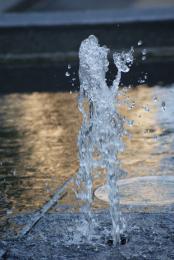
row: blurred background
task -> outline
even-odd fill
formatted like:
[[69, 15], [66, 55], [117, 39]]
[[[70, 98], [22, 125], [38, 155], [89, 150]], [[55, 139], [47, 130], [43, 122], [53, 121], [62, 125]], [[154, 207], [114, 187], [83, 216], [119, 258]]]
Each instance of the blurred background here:
[[[132, 0], [84, 1], [76, 0], [72, 1], [64, 0], [27, 0], [0, 0], [0, 74], [1, 92], [24, 91], [32, 91], [36, 90], [43, 91], [48, 89], [53, 91], [62, 90], [77, 90], [79, 82], [78, 77], [74, 77], [74, 82], [69, 78], [64, 77], [68, 61], [74, 68], [76, 74], [78, 70], [78, 51], [80, 42], [91, 34], [95, 35], [101, 39], [101, 43], [106, 45], [113, 50], [127, 49], [133, 46], [135, 50], [135, 56], [140, 57], [144, 48], [148, 58], [146, 61], [138, 58], [134, 64], [135, 68], [130, 75], [124, 75], [124, 84], [132, 84], [136, 85], [138, 76], [145, 71], [150, 75], [146, 82], [151, 85], [157, 82], [172, 82], [172, 66], [165, 66], [173, 63], [173, 46], [174, 42], [173, 27], [174, 1], [170, 0], [163, 1], [159, 0]], [[61, 87], [57, 79], [58, 75], [61, 82]], [[109, 79], [113, 80], [112, 72]], [[160, 66], [157, 65], [160, 59]]]
[[[168, 0], [27, 0], [0, 0], [0, 214], [1, 222], [0, 235], [4, 236], [10, 226], [10, 218], [17, 214], [33, 212], [41, 208], [51, 197], [57, 188], [76, 173], [78, 169], [78, 152], [76, 144], [77, 135], [81, 124], [81, 115], [78, 110], [77, 99], [79, 88], [78, 69], [79, 65], [78, 52], [81, 41], [92, 34], [97, 36], [101, 45], [107, 45], [112, 52], [126, 50], [134, 47], [134, 63], [129, 73], [123, 75], [120, 85], [120, 101], [119, 112], [130, 121], [125, 127], [131, 134], [132, 138], [125, 137], [125, 152], [119, 155], [123, 168], [127, 174], [127, 177], [173, 175], [174, 159], [174, 108], [173, 104], [174, 96], [174, 0]], [[157, 194], [161, 194], [164, 189], [169, 190], [165, 198], [169, 203], [173, 202], [173, 197], [169, 183], [164, 183], [149, 191], [149, 187], [138, 189], [143, 199], [150, 193], [150, 203], [160, 203]], [[76, 201], [71, 187], [68, 186], [64, 198], [53, 208], [53, 212], [73, 211], [76, 206]], [[106, 80], [109, 86], [112, 82], [117, 72], [110, 57], [109, 55], [110, 65]], [[95, 198], [93, 205], [95, 209], [108, 206]], [[96, 187], [104, 184], [105, 178], [96, 181]], [[146, 207], [146, 211], [155, 211], [156, 209]]]
[[2, 12], [42, 12], [55, 11], [59, 11], [92, 10], [98, 10], [102, 9], [104, 10], [108, 9], [129, 8], [135, 8], [160, 7], [173, 6], [174, 2], [173, 0], [164, 0], [166, 1], [160, 0], [122, 0], [124, 1], [118, 0], [107, 0], [109, 1], [101, 0], [102, 1], [97, 0], [93, 1], [91, 0], [87, 1], [75, 0], [72, 1], [66, 0], [15, 0], [1, 0], [1, 7]]

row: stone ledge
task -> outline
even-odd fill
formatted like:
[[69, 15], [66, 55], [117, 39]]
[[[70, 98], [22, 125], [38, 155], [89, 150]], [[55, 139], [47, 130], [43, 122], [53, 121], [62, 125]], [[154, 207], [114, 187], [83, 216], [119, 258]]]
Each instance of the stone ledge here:
[[86, 11], [75, 11], [55, 12], [33, 13], [23, 13], [17, 14], [13, 13], [9, 14], [1, 14], [0, 19], [0, 28], [4, 28], [9, 27], [11, 28], [16, 27], [47, 26], [51, 26], [84, 25], [111, 24], [115, 24], [117, 30], [117, 24], [127, 23], [144, 22], [154, 22], [161, 21], [159, 22], [170, 21], [174, 21], [174, 7], [169, 8], [167, 7], [165, 8], [148, 8], [144, 9], [138, 8], [129, 8], [122, 10], [104, 10], [106, 11], [101, 10], [93, 11], [94, 10]]

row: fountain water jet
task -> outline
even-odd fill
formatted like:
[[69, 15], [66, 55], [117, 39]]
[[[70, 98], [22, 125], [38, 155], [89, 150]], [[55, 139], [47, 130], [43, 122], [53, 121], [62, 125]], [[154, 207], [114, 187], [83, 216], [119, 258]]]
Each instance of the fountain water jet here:
[[114, 53], [113, 56], [114, 63], [118, 70], [117, 75], [111, 87], [108, 87], [106, 80], [106, 73], [108, 69], [109, 62], [107, 57], [108, 55], [109, 49], [100, 46], [96, 37], [92, 35], [81, 43], [79, 54], [80, 64], [79, 72], [80, 84], [80, 93], [78, 103], [80, 112], [82, 113], [83, 117], [82, 125], [78, 137], [79, 159], [79, 169], [76, 180], [77, 188], [76, 197], [84, 202], [81, 208], [86, 224], [86, 231], [85, 236], [90, 240], [92, 235], [92, 231], [94, 226], [94, 221], [92, 215], [93, 187], [93, 180], [96, 172], [104, 171], [107, 176], [107, 185], [109, 197], [110, 213], [112, 221], [112, 233], [113, 241], [115, 245], [120, 242], [120, 235], [124, 228], [123, 221], [119, 207], [119, 195], [117, 181], [121, 173], [119, 161], [117, 157], [118, 153], [123, 150], [122, 136], [124, 132], [123, 127], [123, 121], [117, 110], [116, 103], [118, 93], [118, 89], [121, 77], [121, 72], [128, 72], [133, 60], [133, 48], [128, 52]]

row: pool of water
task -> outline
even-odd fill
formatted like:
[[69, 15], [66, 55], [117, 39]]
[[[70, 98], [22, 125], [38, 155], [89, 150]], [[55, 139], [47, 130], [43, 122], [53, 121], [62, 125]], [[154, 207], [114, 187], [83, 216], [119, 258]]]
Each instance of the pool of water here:
[[[143, 208], [143, 206], [147, 207], [166, 206], [174, 203], [174, 176], [145, 176], [143, 177], [136, 177], [118, 180], [117, 184], [119, 188], [120, 200], [120, 205], [127, 205], [133, 208], [134, 206], [138, 207]], [[96, 189], [95, 196], [99, 199], [104, 201], [108, 203], [109, 202], [107, 185], [103, 185]]]
[[[20, 212], [29, 212], [39, 209], [52, 195], [58, 186], [62, 184], [68, 179], [76, 174], [78, 167], [76, 140], [81, 122], [81, 115], [78, 110], [77, 105], [77, 93], [33, 93], [29, 94], [9, 94], [0, 96], [0, 194], [0, 215], [2, 228], [9, 217]], [[122, 167], [125, 173], [122, 178], [149, 176], [174, 176], [174, 107], [173, 103], [174, 97], [174, 85], [162, 88], [158, 86], [151, 88], [144, 86], [126, 90], [120, 90], [119, 105], [119, 110], [123, 117], [130, 121], [125, 120], [125, 127], [129, 133], [124, 138], [125, 148], [124, 152], [119, 155]], [[66, 209], [76, 204], [76, 200], [70, 185], [67, 189], [67, 193], [58, 205], [53, 209], [57, 211], [63, 208]], [[102, 208], [108, 205], [95, 198], [94, 203], [94, 208]], [[105, 183], [105, 177], [104, 175], [95, 181], [96, 188]]]

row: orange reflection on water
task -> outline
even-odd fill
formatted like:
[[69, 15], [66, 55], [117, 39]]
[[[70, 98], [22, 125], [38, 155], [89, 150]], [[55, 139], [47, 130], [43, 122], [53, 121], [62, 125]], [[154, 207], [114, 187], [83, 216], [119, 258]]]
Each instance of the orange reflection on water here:
[[[0, 160], [2, 164], [0, 167], [0, 175], [1, 179], [0, 186], [2, 196], [5, 202], [1, 206], [1, 212], [7, 211], [18, 213], [19, 211], [34, 210], [43, 205], [54, 192], [56, 188], [62, 184], [71, 176], [75, 176], [78, 169], [78, 153], [76, 144], [77, 136], [81, 123], [81, 115], [77, 107], [77, 94], [63, 93], [34, 93], [32, 94], [13, 94], [4, 96], [0, 98], [1, 112], [1, 118], [0, 137], [1, 141]], [[125, 123], [125, 126], [132, 137], [124, 137], [125, 146], [125, 150], [120, 156], [122, 166], [129, 176], [126, 177], [161, 174], [160, 165], [161, 160], [166, 156], [161, 150], [161, 136], [164, 126], [159, 119], [159, 114], [161, 110], [158, 103], [154, 101], [155, 89], [141, 86], [134, 89], [130, 89], [118, 98], [122, 104], [118, 107], [121, 115], [135, 122], [129, 126]], [[69, 189], [68, 195], [63, 198], [62, 203], [67, 204], [75, 203], [74, 193]], [[104, 183], [104, 178], [100, 178], [95, 185], [99, 185]], [[168, 136], [166, 148], [170, 151], [170, 141]], [[95, 207], [102, 207], [99, 201], [95, 201]], [[158, 88], [160, 94], [160, 88]]]
[[[144, 86], [140, 86], [134, 89], [130, 89], [125, 96], [121, 96], [121, 99], [128, 100], [129, 105], [121, 106], [120, 109], [120, 113], [131, 122], [124, 125], [131, 137], [125, 137], [124, 140], [125, 146], [125, 150], [120, 156], [121, 161], [123, 166], [128, 173], [128, 177], [150, 175], [157, 174], [159, 167], [160, 158], [154, 155], [158, 149], [159, 143], [156, 138], [162, 133], [162, 129], [157, 120], [156, 115], [157, 111], [159, 107], [154, 100], [153, 89]], [[129, 108], [133, 102], [131, 109]]]
[[[15, 172], [15, 176], [12, 176], [11, 180], [7, 179], [7, 186], [6, 191], [9, 203], [14, 211], [30, 209], [36, 209], [42, 205], [53, 193], [55, 189], [76, 172], [78, 167], [77, 158], [77, 152], [76, 141], [78, 130], [80, 126], [80, 115], [77, 108], [76, 99], [77, 95], [73, 95], [61, 93], [42, 93], [35, 93], [28, 95], [11, 95], [4, 97], [8, 100], [3, 100], [4, 110], [4, 124], [7, 129], [14, 128], [18, 136], [13, 136], [9, 138], [13, 142], [18, 142], [18, 147], [12, 157], [12, 167]], [[8, 160], [10, 159], [2, 155], [2, 160]], [[17, 152], [18, 158], [14, 157]]]

